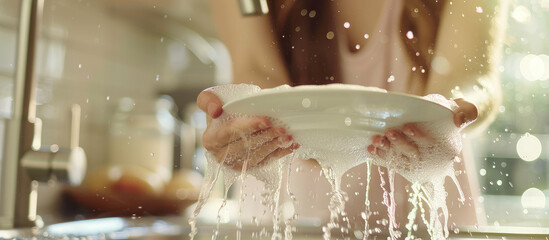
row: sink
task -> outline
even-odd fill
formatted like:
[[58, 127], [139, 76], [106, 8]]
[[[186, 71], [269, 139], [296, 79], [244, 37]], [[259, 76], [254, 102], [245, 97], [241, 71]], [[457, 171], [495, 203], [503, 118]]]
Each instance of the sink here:
[[[0, 239], [10, 238], [21, 239], [32, 239], [33, 237], [41, 239], [56, 239], [72, 237], [91, 239], [187, 239], [190, 228], [183, 217], [146, 217], [116, 218], [107, 218], [84, 220], [54, 224], [41, 229], [26, 229], [0, 230]], [[449, 239], [548, 239], [549, 233], [549, 228], [525, 227], [498, 227], [487, 226], [483, 227], [464, 227], [456, 234], [452, 234]], [[293, 235], [295, 240], [313, 240], [322, 239], [322, 233], [318, 227], [307, 227], [297, 226], [297, 231]], [[242, 239], [258, 238], [261, 232], [272, 231], [272, 226], [254, 227], [244, 227], [241, 233]], [[231, 240], [236, 239], [236, 227], [232, 225], [220, 227], [219, 239]], [[210, 225], [200, 225], [198, 234], [194, 239], [201, 240], [211, 239], [215, 226]], [[351, 234], [346, 236], [352, 239], [363, 239], [358, 235]], [[333, 233], [333, 239], [346, 237]], [[262, 236], [267, 240], [271, 237]], [[386, 239], [383, 235], [380, 239]]]

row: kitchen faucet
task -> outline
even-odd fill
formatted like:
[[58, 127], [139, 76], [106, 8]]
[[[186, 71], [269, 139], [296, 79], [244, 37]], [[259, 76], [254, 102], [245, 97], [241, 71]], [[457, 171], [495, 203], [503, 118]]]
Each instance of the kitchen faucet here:
[[267, 3], [267, 0], [238, 0], [239, 2], [240, 9], [243, 16], [254, 16], [267, 14], [269, 11]]
[[69, 149], [62, 149], [55, 145], [51, 146], [41, 146], [41, 120], [36, 117], [36, 108], [35, 101], [36, 81], [34, 71], [34, 66], [39, 25], [41, 18], [44, 0], [21, 0], [17, 40], [15, 80], [12, 105], [13, 111], [11, 118], [7, 119], [4, 136], [4, 151], [0, 157], [0, 229], [5, 229], [31, 227], [44, 225], [37, 214], [38, 188], [39, 181], [47, 181], [53, 178], [59, 181], [67, 181], [75, 186], [82, 181], [86, 167], [86, 156], [82, 148], [78, 146], [80, 119], [80, 106], [74, 104], [71, 109], [72, 114], [71, 131], [71, 145]]

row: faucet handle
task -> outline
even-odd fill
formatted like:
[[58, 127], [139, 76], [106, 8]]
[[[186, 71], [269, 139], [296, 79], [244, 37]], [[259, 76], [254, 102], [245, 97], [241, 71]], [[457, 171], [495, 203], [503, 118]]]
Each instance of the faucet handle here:
[[55, 178], [59, 181], [67, 182], [71, 185], [79, 185], [83, 181], [86, 171], [86, 165], [87, 161], [85, 151], [80, 147], [75, 147], [70, 149], [64, 150], [62, 149], [56, 153], [52, 156], [50, 168], [51, 170], [51, 175], [57, 177]]
[[264, 15], [270, 12], [268, 7], [267, 0], [238, 0], [242, 16], [253, 16]]
[[79, 185], [82, 181], [85, 175], [87, 161], [85, 151], [79, 146], [80, 114], [81, 110], [79, 105], [75, 104], [71, 108], [71, 133], [70, 148], [60, 148], [56, 145], [48, 146], [40, 146], [41, 131], [41, 120], [35, 121], [35, 126], [38, 122], [39, 127], [35, 128], [35, 133], [33, 143], [33, 149], [25, 153], [22, 159], [22, 165], [27, 171], [32, 180], [43, 181], [47, 181], [54, 175], [58, 181], [67, 182], [72, 185]]

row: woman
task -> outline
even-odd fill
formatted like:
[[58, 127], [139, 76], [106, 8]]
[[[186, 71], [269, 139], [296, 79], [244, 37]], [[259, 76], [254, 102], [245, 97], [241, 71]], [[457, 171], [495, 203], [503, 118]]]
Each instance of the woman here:
[[[453, 120], [457, 127], [475, 121], [466, 129], [480, 129], [491, 121], [501, 98], [496, 69], [501, 40], [505, 2], [495, 0], [478, 1], [412, 0], [374, 0], [366, 1], [346, 0], [324, 1], [270, 1], [270, 15], [258, 17], [240, 17], [236, 1], [212, 0], [212, 6], [218, 25], [219, 34], [233, 56], [234, 83], [252, 83], [266, 89], [283, 84], [297, 85], [308, 84], [347, 83], [378, 87], [393, 91], [421, 95], [436, 93], [455, 100], [459, 107], [454, 113]], [[281, 147], [279, 139], [291, 139], [285, 131], [274, 126], [266, 117], [235, 118], [219, 129], [207, 129], [203, 138], [203, 145], [220, 158], [228, 152], [233, 154], [246, 149], [226, 148], [230, 144], [238, 143], [239, 139], [230, 139], [230, 132], [239, 132], [245, 135], [253, 134], [265, 136], [263, 145], [252, 154], [259, 160], [254, 164], [291, 153], [296, 145]], [[388, 130], [384, 136], [373, 136], [373, 144], [364, 149], [381, 157], [390, 148], [397, 149], [405, 157], [419, 160], [416, 141], [437, 141], [436, 136], [429, 136], [412, 122], [399, 128]], [[198, 97], [197, 104], [211, 118], [218, 118], [223, 111], [221, 102], [214, 93], [206, 89]], [[471, 224], [475, 222], [473, 204], [470, 202], [450, 217], [459, 224]], [[460, 175], [462, 185], [467, 185], [466, 175]], [[469, 197], [475, 189], [467, 188]]]

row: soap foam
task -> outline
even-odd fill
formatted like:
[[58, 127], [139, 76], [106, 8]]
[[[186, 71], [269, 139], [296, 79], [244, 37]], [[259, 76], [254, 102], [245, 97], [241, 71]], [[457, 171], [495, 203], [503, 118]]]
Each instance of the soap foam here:
[[[371, 142], [370, 137], [352, 136], [337, 130], [328, 130], [290, 133], [301, 146], [294, 154], [242, 171], [237, 171], [229, 167], [235, 161], [250, 161], [236, 156], [226, 156], [218, 162], [214, 154], [207, 152], [208, 166], [205, 179], [206, 184], [201, 191], [199, 202], [189, 222], [191, 226], [191, 240], [196, 233], [195, 219], [211, 192], [220, 172], [223, 172], [225, 186], [227, 190], [240, 176], [242, 180], [249, 174], [265, 184], [264, 200], [273, 213], [273, 230], [272, 239], [282, 239], [279, 226], [280, 218], [279, 202], [283, 173], [291, 159], [316, 159], [322, 167], [325, 176], [332, 187], [331, 198], [328, 208], [330, 212], [330, 222], [323, 229], [325, 239], [330, 239], [331, 229], [341, 228], [342, 232], [349, 229], [338, 223], [338, 215], [345, 217], [344, 209], [346, 194], [340, 187], [342, 175], [349, 169], [367, 161], [374, 164], [389, 169], [389, 183], [381, 186], [385, 193], [385, 203], [388, 209], [389, 233], [394, 240], [401, 234], [396, 229], [398, 225], [395, 220], [394, 211], [396, 206], [394, 199], [394, 173], [400, 174], [413, 184], [414, 191], [410, 200], [413, 207], [408, 217], [409, 222], [406, 226], [409, 238], [417, 209], [423, 211], [421, 216], [426, 225], [429, 233], [433, 239], [442, 239], [448, 236], [447, 222], [448, 212], [446, 205], [446, 192], [443, 185], [446, 177], [450, 176], [456, 183], [453, 167], [453, 160], [461, 150], [460, 130], [453, 125], [452, 119], [417, 124], [428, 135], [436, 138], [435, 144], [417, 143], [422, 161], [405, 161], [399, 153], [391, 149], [384, 160], [366, 151], [366, 144]], [[262, 90], [255, 85], [240, 84], [222, 86], [212, 89], [225, 104], [231, 100], [243, 98], [262, 92], [284, 91], [292, 87], [285, 85], [271, 89]], [[341, 89], [363, 89], [371, 91], [387, 92], [377, 88], [339, 84], [333, 84], [326, 86], [300, 86], [295, 88], [313, 88], [327, 87]], [[457, 109], [457, 104], [439, 95], [429, 95], [424, 98], [453, 110]], [[246, 117], [240, 113], [224, 113], [220, 117], [212, 121], [210, 127], [215, 128], [236, 117]], [[425, 217], [422, 201], [430, 207], [429, 218]], [[441, 223], [438, 217], [439, 209], [443, 213], [445, 221]], [[365, 237], [369, 235], [367, 222], [364, 233]], [[291, 231], [285, 230], [286, 238], [291, 237]], [[249, 143], [250, 150], [256, 148], [253, 143]], [[369, 175], [366, 186], [367, 192], [369, 188]], [[275, 124], [284, 125], [274, 119]], [[366, 206], [370, 205], [366, 198]], [[369, 215], [368, 208], [365, 215]], [[317, 146], [323, 146], [320, 150]]]

